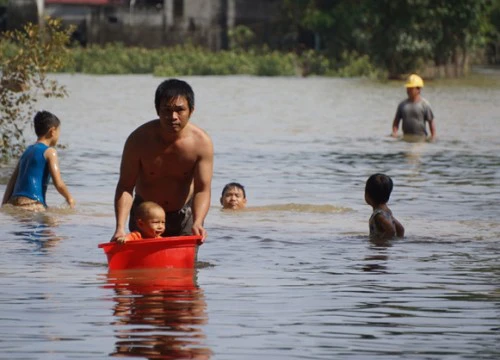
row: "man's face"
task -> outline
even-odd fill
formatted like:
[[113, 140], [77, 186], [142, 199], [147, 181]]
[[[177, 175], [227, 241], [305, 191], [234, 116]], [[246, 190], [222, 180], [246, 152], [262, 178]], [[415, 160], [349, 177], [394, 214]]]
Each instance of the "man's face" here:
[[189, 108], [187, 99], [183, 96], [179, 96], [179, 97], [167, 99], [163, 99], [160, 103], [158, 111], [158, 115], [160, 119], [161, 127], [170, 133], [177, 133], [181, 131], [187, 124], [192, 113]]
[[420, 88], [416, 87], [409, 87], [411, 88], [407, 88], [407, 92], [408, 98], [412, 100], [416, 98], [420, 93]]
[[247, 201], [243, 194], [242, 190], [236, 187], [233, 187], [226, 190], [221, 198], [221, 202], [224, 209], [231, 209], [235, 210], [244, 208]]

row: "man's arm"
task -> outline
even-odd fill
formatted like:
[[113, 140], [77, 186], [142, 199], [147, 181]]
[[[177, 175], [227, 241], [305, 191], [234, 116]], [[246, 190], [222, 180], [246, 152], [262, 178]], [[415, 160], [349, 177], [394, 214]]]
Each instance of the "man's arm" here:
[[14, 171], [12, 175], [11, 176], [6, 188], [2, 202], [2, 206], [3, 205], [9, 201], [9, 200], [12, 195], [13, 191], [19, 172], [19, 162], [18, 162]]
[[213, 145], [211, 140], [207, 134], [206, 143], [203, 147], [202, 152], [195, 168], [194, 175], [194, 193], [192, 209], [193, 209], [193, 225], [192, 230], [194, 235], [202, 235], [202, 242], [206, 238], [207, 233], [203, 226], [204, 221], [209, 211], [211, 198], [211, 184], [213, 173]]
[[434, 119], [433, 119], [429, 121], [430, 132], [431, 134], [430, 141], [432, 141], [436, 140], [436, 135], [437, 137], [436, 131], [436, 127]]
[[116, 225], [115, 231], [110, 241], [115, 241], [119, 238], [124, 237], [126, 234], [125, 226], [133, 203], [133, 192], [139, 172], [140, 164], [139, 156], [138, 155], [139, 149], [136, 149], [134, 134], [130, 135], [125, 144], [122, 156], [119, 179], [116, 188], [114, 202]]
[[56, 150], [52, 147], [50, 147], [44, 152], [44, 156], [46, 159], [49, 167], [49, 171], [53, 182], [56, 189], [65, 199], [71, 208], [74, 208], [75, 202], [66, 185], [62, 179], [60, 171], [59, 162]]
[[398, 136], [398, 132], [400, 120], [400, 118], [396, 113], [396, 115], [393, 121], [392, 127], [392, 131], [391, 135], [392, 137], [396, 137]]

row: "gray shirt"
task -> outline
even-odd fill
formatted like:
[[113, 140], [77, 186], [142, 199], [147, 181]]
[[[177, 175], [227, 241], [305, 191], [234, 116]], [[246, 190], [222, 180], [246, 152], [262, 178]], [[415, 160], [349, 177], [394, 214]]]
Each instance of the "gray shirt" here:
[[429, 103], [423, 97], [417, 102], [413, 102], [408, 99], [401, 102], [398, 106], [396, 114], [396, 119], [403, 119], [402, 129], [404, 134], [426, 136], [427, 134], [425, 122], [430, 122], [435, 118]]

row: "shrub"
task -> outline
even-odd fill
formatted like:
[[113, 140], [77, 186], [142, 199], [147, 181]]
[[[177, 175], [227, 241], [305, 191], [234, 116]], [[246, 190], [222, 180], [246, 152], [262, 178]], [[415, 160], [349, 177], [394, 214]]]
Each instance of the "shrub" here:
[[46, 18], [43, 28], [28, 22], [21, 30], [5, 32], [0, 41], [0, 49], [2, 56], [0, 63], [0, 116], [1, 144], [0, 162], [7, 162], [13, 157], [19, 156], [25, 148], [24, 130], [31, 121], [39, 97], [63, 97], [67, 95], [65, 88], [55, 81], [47, 78], [47, 73], [60, 71], [70, 60], [67, 47], [73, 28], [63, 29], [60, 20]]

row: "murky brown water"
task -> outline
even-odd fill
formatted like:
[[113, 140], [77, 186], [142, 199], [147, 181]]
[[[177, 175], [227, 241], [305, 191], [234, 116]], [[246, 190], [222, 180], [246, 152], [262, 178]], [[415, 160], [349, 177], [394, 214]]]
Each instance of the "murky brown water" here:
[[[423, 95], [430, 101], [436, 115], [439, 141], [434, 144], [411, 144], [388, 138], [397, 103], [406, 95], [401, 84], [378, 84], [356, 79], [219, 77], [186, 77], [196, 92], [197, 108], [192, 120], [211, 133], [216, 151], [212, 207], [206, 222], [210, 237], [198, 252], [200, 266], [194, 273], [142, 274], [123, 279], [107, 273], [105, 256], [96, 244], [109, 240], [114, 228], [113, 199], [123, 141], [135, 127], [154, 117], [153, 93], [161, 79], [148, 76], [109, 76], [57, 75], [70, 91], [70, 98], [43, 104], [63, 120], [61, 142], [68, 147], [59, 151], [63, 176], [79, 204], [75, 212], [56, 208], [43, 215], [29, 216], [10, 211], [0, 211], [2, 233], [0, 315], [0, 352], [5, 359], [99, 359], [115, 356], [161, 359], [498, 359], [500, 334], [500, 202], [500, 86], [478, 86], [468, 83], [427, 83]], [[386, 244], [372, 244], [367, 238], [371, 208], [363, 202], [364, 180], [374, 172], [387, 172], [396, 182], [389, 206], [406, 228], [406, 239]], [[221, 212], [218, 202], [224, 183], [237, 180], [246, 185], [250, 209], [237, 213]], [[48, 205], [60, 206], [62, 199], [51, 186], [48, 195]], [[3, 168], [2, 177], [11, 170]]]

